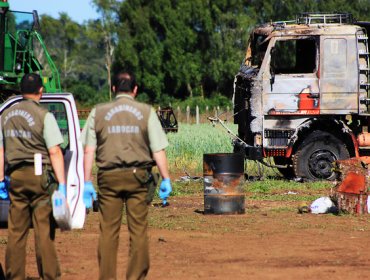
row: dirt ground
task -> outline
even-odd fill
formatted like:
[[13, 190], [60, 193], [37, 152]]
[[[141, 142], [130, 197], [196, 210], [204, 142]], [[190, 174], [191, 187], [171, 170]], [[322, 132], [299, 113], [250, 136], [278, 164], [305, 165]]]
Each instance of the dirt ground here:
[[[370, 224], [368, 215], [357, 216], [349, 215], [336, 216], [330, 215], [297, 214], [297, 202], [246, 200], [246, 215], [203, 215], [203, 195], [192, 195], [194, 196], [170, 198], [171, 206], [164, 208], [152, 206], [150, 210], [150, 243], [151, 265], [148, 279], [175, 279], [179, 280], [200, 279], [370, 279]], [[98, 213], [89, 213], [85, 229], [68, 232], [58, 232], [56, 242], [64, 279], [98, 279], [97, 254], [98, 228]], [[124, 220], [123, 219], [118, 260], [118, 279], [124, 279], [128, 248], [128, 236]], [[35, 265], [33, 232], [30, 233], [27, 249], [27, 271], [28, 279], [38, 279]], [[3, 228], [0, 232], [0, 260], [3, 265], [7, 240], [7, 230]]]

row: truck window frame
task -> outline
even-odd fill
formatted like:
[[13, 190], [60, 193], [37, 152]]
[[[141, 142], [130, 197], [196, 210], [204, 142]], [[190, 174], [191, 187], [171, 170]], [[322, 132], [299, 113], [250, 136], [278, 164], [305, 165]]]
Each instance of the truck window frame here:
[[[318, 72], [319, 62], [319, 42], [316, 36], [304, 36], [306, 37], [284, 38], [278, 38], [277, 37], [270, 50], [270, 64], [269, 62], [270, 73], [274, 73], [274, 75], [284, 75], [307, 74], [312, 74]], [[277, 63], [280, 65], [286, 65], [287, 59], [291, 60], [291, 67], [278, 66]], [[290, 50], [293, 45], [295, 54], [296, 55], [289, 55]], [[306, 44], [302, 43], [306, 40]], [[292, 67], [293, 63], [295, 65]], [[299, 45], [296, 43], [299, 42]]]

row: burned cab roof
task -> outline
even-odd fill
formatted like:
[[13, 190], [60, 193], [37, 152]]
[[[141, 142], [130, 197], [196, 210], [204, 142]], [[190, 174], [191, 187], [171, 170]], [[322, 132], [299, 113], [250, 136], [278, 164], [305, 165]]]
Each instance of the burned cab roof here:
[[358, 22], [354, 21], [351, 14], [347, 13], [334, 13], [330, 14], [326, 13], [302, 13], [297, 16], [296, 20], [274, 22], [266, 23], [255, 28], [252, 33], [255, 35], [262, 35], [268, 38], [275, 36], [304, 35], [328, 35], [332, 34], [334, 35], [343, 34], [341, 35], [351, 34], [360, 28], [366, 28], [368, 33], [370, 32], [370, 22]]

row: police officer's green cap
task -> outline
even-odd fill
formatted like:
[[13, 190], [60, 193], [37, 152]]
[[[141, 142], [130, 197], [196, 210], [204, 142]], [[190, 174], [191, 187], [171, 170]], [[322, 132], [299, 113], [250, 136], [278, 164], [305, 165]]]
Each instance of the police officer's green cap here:
[[23, 93], [38, 93], [39, 90], [43, 85], [41, 77], [37, 74], [33, 73], [28, 73], [30, 74], [26, 74], [22, 77], [20, 85], [21, 91]]

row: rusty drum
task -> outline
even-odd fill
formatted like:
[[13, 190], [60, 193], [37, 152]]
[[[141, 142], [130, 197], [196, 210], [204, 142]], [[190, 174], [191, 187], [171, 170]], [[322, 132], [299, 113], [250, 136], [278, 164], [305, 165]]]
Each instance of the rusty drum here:
[[242, 154], [232, 153], [219, 153], [215, 154], [204, 154], [203, 157], [204, 192], [204, 214], [241, 214], [245, 213], [245, 196], [243, 187], [244, 179], [244, 157]]

